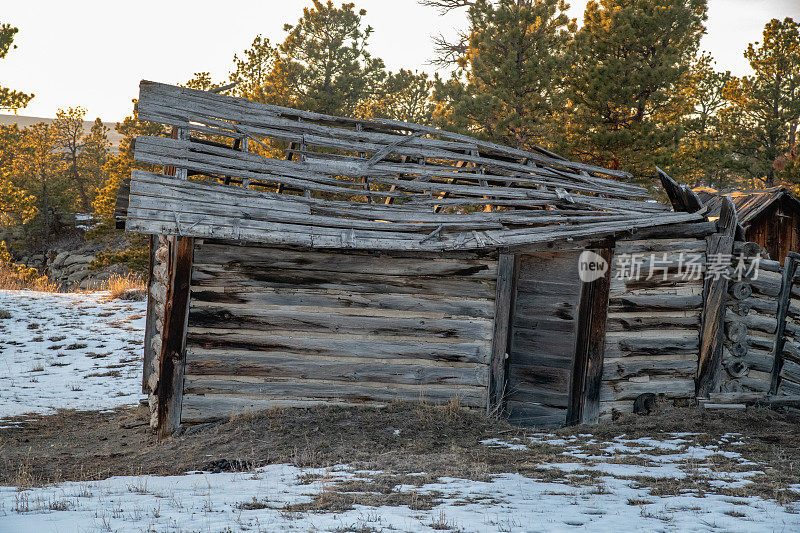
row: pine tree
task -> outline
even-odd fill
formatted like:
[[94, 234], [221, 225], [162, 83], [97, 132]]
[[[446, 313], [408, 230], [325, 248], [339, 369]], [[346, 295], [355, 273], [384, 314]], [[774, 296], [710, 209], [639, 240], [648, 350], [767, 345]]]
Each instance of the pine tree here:
[[[0, 86], [0, 110], [10, 110], [15, 111], [26, 106], [34, 96], [33, 94], [28, 94]], [[8, 24], [0, 24], [0, 59], [4, 58], [10, 50], [17, 47], [13, 43], [14, 37], [19, 29]]]
[[574, 65], [570, 79], [570, 97], [572, 104], [567, 124], [573, 156], [615, 169], [622, 167], [642, 173], [653, 173], [652, 165], [674, 149], [681, 134], [680, 120], [692, 110], [688, 98], [679, 89], [697, 51], [707, 11], [706, 0], [592, 0], [587, 4], [583, 25], [576, 35], [572, 49]]
[[11, 172], [17, 187], [36, 197], [37, 215], [33, 221], [35, 226], [32, 231], [47, 248], [59, 221], [59, 216], [69, 204], [65, 192], [67, 188], [64, 176], [64, 161], [59, 152], [55, 133], [53, 127], [45, 123], [38, 123], [24, 129], [16, 147]]
[[79, 107], [66, 110], [59, 109], [52, 124], [52, 130], [57, 148], [64, 160], [67, 176], [79, 199], [79, 208], [85, 213], [89, 213], [91, 206], [91, 195], [90, 184], [87, 184], [81, 171], [79, 160], [83, 148], [84, 128], [83, 120], [86, 112], [84, 108]]
[[230, 81], [238, 84], [233, 90], [235, 95], [263, 103], [268, 103], [264, 90], [266, 85], [268, 76], [274, 64], [277, 51], [268, 39], [258, 35], [254, 38], [250, 48], [244, 51], [242, 57], [234, 55], [233, 61], [236, 69], [230, 74]]
[[729, 170], [731, 162], [731, 148], [728, 136], [721, 122], [720, 111], [730, 104], [723, 93], [731, 78], [730, 71], [722, 72], [715, 70], [713, 60], [709, 54], [703, 54], [697, 58], [684, 78], [681, 88], [691, 106], [691, 113], [682, 119], [683, 135], [680, 139], [677, 148], [666, 167], [671, 175], [693, 186], [711, 186], [717, 188], [723, 188], [731, 185], [738, 180], [738, 176]]
[[371, 26], [363, 27], [364, 9], [356, 11], [353, 3], [346, 3], [337, 8], [330, 0], [324, 4], [319, 0], [313, 0], [313, 6], [304, 9], [303, 15], [295, 25], [284, 25], [288, 35], [278, 50], [273, 67], [268, 74], [264, 88], [263, 101], [321, 113], [339, 115], [354, 115], [360, 106], [375, 94], [385, 75], [383, 60], [372, 57], [368, 50], [368, 39], [372, 32]]
[[460, 68], [448, 81], [437, 80], [434, 98], [437, 104], [437, 119], [443, 124], [513, 146], [555, 145], [559, 137], [559, 115], [565, 104], [563, 80], [568, 65], [566, 51], [576, 25], [564, 14], [568, 6], [561, 0], [478, 0], [468, 8], [469, 38], [465, 53], [458, 61]]
[[797, 160], [799, 154], [797, 132], [800, 119], [800, 32], [798, 23], [789, 17], [783, 20], [773, 19], [765, 26], [762, 43], [751, 43], [744, 54], [753, 70], [755, 75], [732, 79], [726, 90], [726, 95], [734, 104], [723, 111], [725, 122], [735, 145], [735, 153], [739, 168], [768, 187], [775, 185], [780, 179], [800, 183], [800, 165]]
[[427, 73], [402, 69], [396, 73], [388, 73], [385, 80], [381, 84], [373, 97], [361, 106], [359, 114], [365, 116], [390, 119], [421, 124], [430, 124], [433, 114], [434, 106], [430, 98], [434, 83]]

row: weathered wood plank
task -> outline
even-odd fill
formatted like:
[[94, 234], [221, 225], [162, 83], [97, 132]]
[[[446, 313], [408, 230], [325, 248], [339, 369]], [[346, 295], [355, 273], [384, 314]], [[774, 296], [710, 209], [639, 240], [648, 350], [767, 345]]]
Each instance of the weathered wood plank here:
[[497, 273], [495, 299], [495, 313], [493, 327], [490, 366], [491, 376], [487, 409], [490, 414], [502, 412], [507, 379], [506, 370], [508, 355], [508, 343], [510, 335], [510, 326], [514, 307], [515, 255], [502, 253], [499, 257]]
[[424, 385], [443, 384], [474, 386], [488, 386], [489, 372], [487, 365], [452, 366], [413, 364], [401, 364], [360, 357], [329, 359], [302, 357], [290, 354], [277, 354], [223, 350], [218, 351], [187, 351], [186, 366], [186, 375], [198, 376], [209, 375], [248, 376], [276, 378], [316, 379], [354, 383], [369, 382]]
[[185, 357], [186, 325], [188, 313], [194, 239], [177, 237], [173, 242], [173, 250], [170, 260], [170, 280], [165, 307], [162, 337], [162, 350], [160, 356], [158, 391], [158, 430], [159, 438], [170, 436], [180, 425]]
[[352, 402], [399, 401], [432, 401], [438, 403], [445, 403], [453, 399], [458, 399], [462, 405], [473, 407], [485, 407], [487, 400], [487, 388], [478, 386], [472, 387], [464, 386], [430, 385], [420, 386], [366, 382], [352, 383], [318, 380], [270, 380], [265, 378], [234, 376], [193, 376], [187, 375], [185, 379], [185, 395], [235, 394], [245, 396], [254, 396], [305, 399], [326, 399]]
[[380, 336], [414, 336], [484, 340], [491, 341], [492, 331], [491, 323], [487, 320], [469, 319], [446, 319], [367, 316], [354, 316], [324, 311], [316, 312], [283, 308], [273, 309], [238, 307], [229, 307], [225, 308], [193, 307], [189, 315], [189, 326], [195, 328], [206, 328], [223, 327], [234, 330], [238, 329], [272, 331], [312, 332]]
[[277, 268], [255, 268], [248, 265], [235, 266], [230, 269], [215, 265], [196, 265], [193, 276], [193, 284], [198, 287], [261, 287], [266, 286], [277, 289], [318, 290], [328, 290], [361, 293], [418, 294], [452, 297], [467, 295], [474, 298], [493, 299], [495, 290], [495, 282], [491, 280], [474, 279], [461, 277], [418, 277], [347, 273], [338, 273], [310, 270], [294, 271]]
[[203, 348], [212, 350], [222, 348], [283, 352], [324, 356], [362, 356], [380, 359], [414, 358], [445, 361], [489, 364], [491, 345], [485, 341], [463, 341], [456, 339], [444, 339], [433, 337], [379, 337], [364, 335], [323, 335], [308, 333], [297, 335], [292, 332], [266, 332], [258, 330], [231, 330], [219, 328], [188, 328], [188, 341], [190, 349]]
[[388, 315], [390, 311], [406, 312], [418, 316], [494, 318], [494, 305], [492, 300], [486, 299], [415, 294], [396, 294], [304, 289], [273, 289], [265, 287], [194, 287], [192, 289], [192, 305], [198, 307], [207, 306], [211, 307], [235, 305], [271, 308], [278, 307], [325, 308], [337, 313]]
[[[576, 356], [573, 365], [572, 387], [570, 399], [570, 410], [567, 416], [567, 423], [597, 424], [599, 417], [599, 401], [605, 354], [604, 349], [608, 315], [611, 271], [610, 266], [605, 275], [592, 282], [583, 284], [583, 290], [586, 295], [582, 295], [581, 304], [581, 316], [578, 321], [579, 339], [576, 344]], [[612, 260], [613, 250], [608, 248], [600, 251], [599, 254], [607, 264]], [[581, 335], [583, 331], [587, 332], [585, 336]], [[580, 390], [577, 384], [581, 384]]]
[[[723, 322], [727, 297], [728, 278], [725, 274], [714, 277], [707, 277], [707, 289], [705, 293], [704, 309], [701, 329], [696, 391], [698, 396], [707, 397], [712, 392], [718, 392], [722, 360], [723, 338]], [[709, 262], [714, 258], [729, 258], [733, 248], [734, 237], [738, 223], [736, 211], [730, 199], [726, 197], [723, 202], [718, 223], [719, 232], [709, 238], [708, 253]]]

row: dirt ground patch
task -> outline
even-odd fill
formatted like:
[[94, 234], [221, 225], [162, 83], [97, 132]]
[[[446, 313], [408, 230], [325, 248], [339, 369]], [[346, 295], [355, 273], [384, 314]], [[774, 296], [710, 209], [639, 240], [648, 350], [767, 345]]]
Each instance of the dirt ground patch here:
[[[107, 413], [66, 411], [19, 422], [18, 426], [0, 429], [0, 484], [24, 487], [57, 482], [95, 480], [117, 475], [173, 475], [193, 471], [242, 471], [269, 464], [287, 463], [300, 467], [329, 467], [346, 464], [358, 469], [384, 472], [383, 476], [357, 485], [342, 484], [325, 493], [326, 501], [318, 501], [303, 508], [346, 508], [356, 503], [391, 501], [430, 509], [436, 498], [418, 498], [412, 491], [399, 494], [392, 491], [396, 485], [419, 486], [443, 476], [486, 481], [496, 473], [518, 473], [537, 480], [586, 485], [602, 490], [602, 473], [591, 469], [605, 453], [602, 444], [619, 437], [666, 439], [676, 432], [693, 444], [739, 453], [760, 471], [746, 487], [724, 489], [733, 497], [755, 495], [784, 502], [800, 500], [800, 494], [788, 489], [800, 481], [800, 418], [760, 409], [734, 413], [706, 413], [687, 408], [652, 417], [631, 416], [600, 426], [580, 426], [543, 433], [550, 439], [565, 439], [592, 457], [582, 459], [564, 453], [565, 447], [540, 441], [513, 448], [481, 444], [485, 439], [524, 443], [542, 431], [520, 429], [460, 408], [397, 403], [382, 409], [325, 407], [274, 410], [186, 428], [182, 435], [158, 443], [149, 427], [146, 407], [119, 409]], [[698, 465], [691, 461], [681, 467], [689, 474], [684, 480], [630, 479], [659, 493], [678, 493], [686, 489], [716, 491], [697, 470]], [[735, 473], [741, 464], [716, 454], [703, 461], [705, 469]], [[649, 462], [630, 452], [616, 454], [608, 463], [637, 464]], [[546, 464], [584, 462], [587, 469], [567, 473]]]

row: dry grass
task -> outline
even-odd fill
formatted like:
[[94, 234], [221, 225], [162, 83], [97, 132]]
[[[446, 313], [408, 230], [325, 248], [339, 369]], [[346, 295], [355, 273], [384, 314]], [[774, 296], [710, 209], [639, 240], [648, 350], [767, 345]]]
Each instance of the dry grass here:
[[37, 269], [29, 269], [21, 265], [4, 263], [0, 263], [0, 290], [28, 290], [44, 292], [59, 292], [60, 290], [58, 285], [48, 280], [47, 276], [39, 276]]
[[[566, 428], [546, 433], [555, 438], [568, 438], [571, 446], [590, 457], [584, 458], [564, 454], [565, 446], [536, 442], [516, 451], [480, 444], [487, 437], [523, 443], [532, 432], [510, 426], [507, 422], [487, 419], [485, 414], [449, 406], [392, 403], [381, 409], [325, 406], [257, 412], [187, 427], [176, 437], [158, 442], [149, 427], [149, 410], [145, 407], [121, 408], [111, 413], [62, 411], [56, 415], [30, 417], [12, 428], [0, 428], [0, 485], [29, 486], [71, 480], [101, 479], [115, 475], [178, 474], [188, 471], [245, 471], [268, 464], [287, 463], [299, 467], [334, 468], [345, 463], [361, 473], [358, 478], [338, 479], [327, 474], [309, 474], [302, 482], [322, 484], [324, 490], [308, 502], [280, 507], [284, 513], [342, 511], [358, 506], [404, 505], [421, 512], [430, 511], [441, 500], [441, 494], [417, 489], [444, 477], [489, 481], [496, 474], [510, 472], [544, 482], [587, 488], [591, 494], [605, 494], [604, 474], [596, 462], [640, 463], [630, 452], [603, 458], [602, 444], [622, 435], [628, 442], [640, 437], [673, 438], [673, 433], [684, 433], [686, 446], [717, 446], [719, 453], [700, 459], [681, 459], [676, 463], [688, 477], [668, 478], [618, 474], [614, 476], [645, 492], [626, 503], [633, 506], [646, 506], [657, 497], [690, 493], [698, 498], [711, 493], [738, 499], [755, 496], [783, 504], [800, 500], [800, 494], [793, 489], [800, 467], [800, 417], [758, 409], [712, 415], [687, 408], [653, 417], [625, 417], [614, 423]], [[746, 467], [754, 472], [743, 486], [718, 487], [714, 481], [743, 469], [744, 460], [753, 462]], [[584, 468], [564, 470], [552, 466], [564, 462], [582, 462]], [[446, 516], [433, 516], [431, 523], [456, 528]], [[257, 508], [267, 500], [243, 501], [240, 508]], [[740, 452], [741, 462], [731, 461], [723, 452]], [[741, 433], [740, 439], [722, 439], [729, 433]], [[686, 449], [675, 449], [668, 452], [682, 455]]]
[[109, 293], [107, 299], [111, 300], [115, 299], [132, 300], [143, 300], [146, 296], [146, 282], [141, 276], [133, 274], [129, 274], [124, 276], [116, 275], [103, 282], [101, 286], [100, 290]]

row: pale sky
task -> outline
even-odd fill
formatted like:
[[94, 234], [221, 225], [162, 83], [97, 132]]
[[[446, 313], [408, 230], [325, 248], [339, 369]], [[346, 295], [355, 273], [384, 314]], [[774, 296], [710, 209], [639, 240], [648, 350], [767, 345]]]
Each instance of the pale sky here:
[[[198, 71], [210, 71], [215, 79], [227, 79], [234, 54], [247, 48], [258, 32], [276, 43], [284, 39], [283, 23], [295, 23], [310, 0], [243, 0], [225, 2], [202, 0], [138, 0], [134, 2], [107, 0], [30, 0], [14, 2], [3, 0], [0, 10], [0, 21], [20, 28], [14, 43], [19, 46], [0, 61], [0, 85], [37, 94], [20, 114], [45, 117], [52, 117], [58, 108], [82, 106], [88, 109], [87, 118], [101, 117], [104, 121], [118, 121], [131, 112], [131, 98], [137, 97], [139, 80], [144, 79], [169, 83], [183, 83]], [[366, 21], [375, 29], [370, 45], [373, 55], [383, 58], [389, 69], [410, 68], [432, 72], [435, 68], [427, 64], [434, 56], [431, 37], [438, 34], [452, 35], [466, 23], [464, 11], [458, 11], [442, 16], [434, 9], [418, 5], [416, 0], [350, 0], [367, 10]], [[760, 40], [764, 24], [772, 18], [792, 17], [800, 21], [800, 0], [709, 0], [708, 32], [701, 45], [716, 58], [718, 67], [740, 75], [748, 73], [749, 68], [742, 55], [747, 43]], [[569, 13], [581, 23], [586, 0], [573, 0]]]

